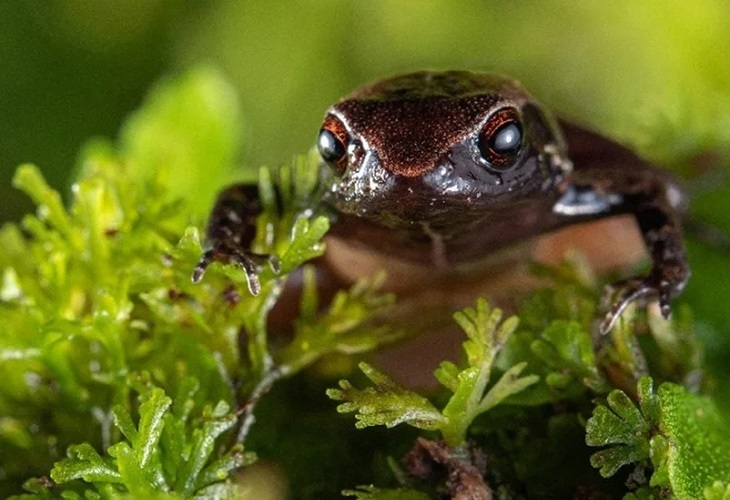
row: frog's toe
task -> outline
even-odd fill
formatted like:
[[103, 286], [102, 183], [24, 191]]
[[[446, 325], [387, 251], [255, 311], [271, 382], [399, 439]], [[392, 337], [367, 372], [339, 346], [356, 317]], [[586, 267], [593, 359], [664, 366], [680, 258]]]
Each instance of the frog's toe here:
[[281, 272], [281, 264], [279, 260], [276, 256], [272, 255], [268, 255], [268, 262], [270, 267], [273, 272], [277, 274]]
[[238, 253], [230, 257], [231, 259], [238, 263], [246, 274], [247, 284], [250, 293], [255, 296], [259, 294], [261, 290], [260, 281], [258, 275], [258, 266], [251, 254], [245, 253]]
[[200, 260], [194, 269], [192, 273], [191, 278], [192, 282], [197, 284], [201, 281], [205, 274], [205, 272], [210, 263], [214, 260], [214, 254], [213, 250], [209, 250], [204, 252]]
[[671, 312], [670, 299], [672, 295], [672, 291], [668, 285], [661, 287], [659, 295], [659, 301], [660, 311], [664, 319], [669, 319]]
[[259, 271], [261, 267], [268, 263], [272, 270], [277, 273], [281, 270], [279, 261], [275, 256], [266, 254], [259, 254], [247, 251], [242, 251], [223, 246], [218, 246], [206, 251], [202, 255], [200, 260], [194, 269], [191, 278], [194, 283], [200, 282], [204, 276], [206, 270], [212, 262], [219, 262], [225, 264], [238, 264], [245, 273], [249, 291], [254, 296], [259, 294], [261, 290], [261, 285], [259, 277]]
[[[621, 281], [607, 286], [601, 302], [608, 311], [600, 325], [599, 330], [601, 334], [606, 335], [614, 326], [623, 313], [630, 304], [638, 300], [644, 300], [660, 295], [660, 302], [664, 302], [662, 301], [661, 293], [657, 294], [657, 289], [650, 276], [644, 277], [636, 277]], [[668, 308], [668, 295], [666, 298], [666, 304]], [[665, 304], [661, 303], [662, 307], [662, 313]], [[607, 307], [609, 303], [611, 307]]]

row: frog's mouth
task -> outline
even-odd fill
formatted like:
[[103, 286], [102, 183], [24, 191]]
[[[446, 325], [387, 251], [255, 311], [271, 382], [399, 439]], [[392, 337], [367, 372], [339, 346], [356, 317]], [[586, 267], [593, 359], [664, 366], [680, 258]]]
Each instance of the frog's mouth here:
[[465, 199], [440, 197], [424, 188], [423, 178], [399, 178], [388, 172], [383, 178], [364, 175], [348, 175], [338, 176], [325, 166], [323, 170], [323, 201], [337, 212], [366, 220], [376, 225], [389, 229], [421, 232], [424, 225], [435, 228], [444, 233], [462, 231], [480, 217], [478, 208]]
[[389, 205], [388, 201], [397, 183], [395, 176], [381, 166], [379, 161], [374, 152], [368, 152], [355, 167], [349, 167], [342, 173], [338, 173], [326, 164], [322, 164], [320, 168], [320, 181], [323, 187], [323, 200], [340, 212], [367, 218], [380, 211], [380, 207]]

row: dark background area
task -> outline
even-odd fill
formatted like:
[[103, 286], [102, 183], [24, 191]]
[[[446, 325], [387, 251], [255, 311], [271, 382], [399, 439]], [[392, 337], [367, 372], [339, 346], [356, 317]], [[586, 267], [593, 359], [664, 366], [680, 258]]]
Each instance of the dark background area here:
[[[730, 2], [721, 0], [646, 2], [585, 2], [563, 1], [527, 2], [468, 0], [437, 2], [418, 0], [295, 0], [286, 2], [221, 0], [208, 2], [187, 0], [106, 2], [80, 1], [0, 2], [0, 193], [0, 221], [17, 220], [32, 204], [9, 185], [15, 168], [21, 162], [37, 163], [52, 184], [65, 192], [73, 180], [77, 150], [91, 136], [115, 137], [124, 117], [138, 106], [151, 84], [165, 75], [201, 64], [219, 69], [237, 88], [245, 124], [241, 171], [281, 163], [311, 146], [325, 107], [358, 85], [386, 75], [423, 68], [487, 70], [515, 76], [553, 111], [588, 125], [631, 146], [687, 179], [695, 216], [730, 233], [730, 188], [725, 177], [730, 151]], [[689, 243], [694, 276], [682, 300], [692, 305], [715, 374], [723, 377], [730, 359], [730, 281], [723, 276], [730, 271], [728, 256], [700, 243]]]

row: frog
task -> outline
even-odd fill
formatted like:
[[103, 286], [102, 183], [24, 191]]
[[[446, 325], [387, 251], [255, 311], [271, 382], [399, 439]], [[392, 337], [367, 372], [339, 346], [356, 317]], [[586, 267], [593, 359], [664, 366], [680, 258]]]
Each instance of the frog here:
[[[445, 276], [453, 282], [479, 268], [495, 254], [508, 253], [521, 243], [568, 226], [616, 216], [632, 216], [651, 260], [649, 271], [606, 285], [598, 331], [607, 334], [631, 303], [657, 303], [665, 319], [671, 314], [671, 302], [684, 288], [691, 275], [680, 226], [688, 203], [676, 178], [619, 143], [585, 127], [552, 115], [516, 80], [495, 74], [455, 70], [449, 71], [421, 71], [385, 78], [357, 89], [331, 106], [326, 112], [316, 140], [320, 168], [318, 201], [332, 220], [328, 241], [359, 250], [355, 255], [379, 255], [379, 262], [397, 262], [414, 273]], [[251, 294], [259, 294], [258, 272], [267, 262], [276, 270], [276, 258], [250, 251], [261, 206], [255, 184], [233, 184], [218, 195], [207, 226], [207, 247], [193, 272], [192, 281], [200, 282], [210, 262], [236, 263], [244, 269]]]

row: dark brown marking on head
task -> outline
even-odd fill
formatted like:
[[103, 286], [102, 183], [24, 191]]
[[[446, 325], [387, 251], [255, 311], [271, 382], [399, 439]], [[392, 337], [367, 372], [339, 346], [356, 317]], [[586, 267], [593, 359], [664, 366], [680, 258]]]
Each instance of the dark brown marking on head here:
[[347, 120], [348, 127], [369, 144], [370, 148], [376, 151], [383, 167], [392, 173], [407, 177], [417, 177], [434, 168], [440, 159], [450, 151], [453, 146], [471, 134], [492, 106], [503, 98], [514, 98], [514, 95], [504, 95], [501, 90], [508, 89], [514, 94], [513, 82], [493, 75], [454, 71], [445, 73], [421, 72], [388, 79], [360, 89], [345, 98], [333, 107], [333, 111]]

